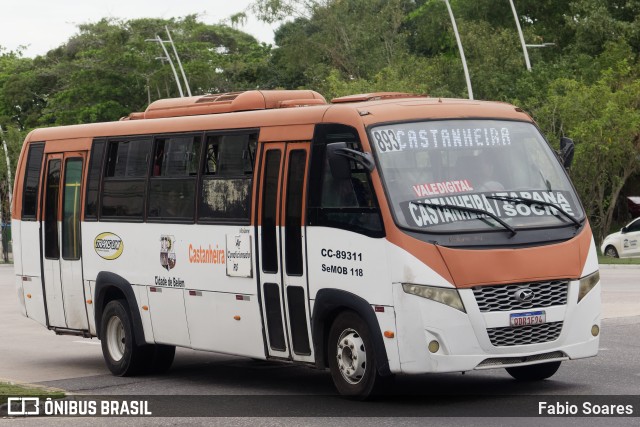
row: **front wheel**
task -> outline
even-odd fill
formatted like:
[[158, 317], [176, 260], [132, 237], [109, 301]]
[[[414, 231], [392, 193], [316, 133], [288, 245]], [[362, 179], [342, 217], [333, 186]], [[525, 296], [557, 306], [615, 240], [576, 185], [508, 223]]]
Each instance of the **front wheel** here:
[[344, 396], [362, 400], [366, 399], [377, 392], [388, 378], [378, 376], [376, 359], [369, 329], [365, 322], [354, 312], [348, 311], [340, 314], [334, 321], [329, 334], [328, 345], [328, 356], [331, 375], [338, 392]]
[[144, 367], [145, 362], [148, 362], [149, 350], [147, 346], [137, 346], [134, 341], [132, 320], [124, 300], [113, 300], [106, 305], [103, 313], [101, 327], [101, 344], [104, 358], [108, 368], [115, 376], [131, 376], [142, 372]]
[[506, 368], [506, 370], [514, 379], [521, 381], [537, 381], [549, 378], [555, 374], [561, 365], [560, 361], [556, 362], [552, 362], [518, 367]]
[[606, 247], [605, 252], [605, 256], [613, 257], [614, 258], [618, 258], [619, 256], [617, 250], [612, 246], [610, 245]]

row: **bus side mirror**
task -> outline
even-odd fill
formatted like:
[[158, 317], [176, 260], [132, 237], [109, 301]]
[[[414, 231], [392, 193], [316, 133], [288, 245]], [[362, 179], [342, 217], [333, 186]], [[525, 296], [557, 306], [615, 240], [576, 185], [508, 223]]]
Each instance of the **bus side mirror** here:
[[346, 179], [351, 177], [351, 169], [350, 160], [362, 165], [366, 170], [370, 172], [375, 168], [375, 164], [370, 153], [365, 153], [355, 150], [347, 148], [347, 144], [344, 142], [337, 142], [333, 143], [327, 144], [327, 155], [333, 179]]
[[561, 137], [560, 144], [560, 155], [563, 165], [566, 169], [570, 168], [573, 161], [575, 149], [575, 145], [572, 139], [565, 137]]

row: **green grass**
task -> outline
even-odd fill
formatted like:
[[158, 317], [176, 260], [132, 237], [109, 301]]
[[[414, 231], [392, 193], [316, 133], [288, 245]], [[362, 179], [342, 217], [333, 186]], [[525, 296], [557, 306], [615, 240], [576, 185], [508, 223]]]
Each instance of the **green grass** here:
[[20, 397], [20, 396], [53, 398], [56, 399], [65, 397], [65, 393], [63, 391], [46, 389], [26, 386], [16, 384], [0, 382], [0, 405], [5, 404], [9, 397]]
[[599, 264], [621, 264], [636, 265], [640, 265], [640, 257], [632, 258], [615, 258], [599, 255], [598, 256], [598, 260]]

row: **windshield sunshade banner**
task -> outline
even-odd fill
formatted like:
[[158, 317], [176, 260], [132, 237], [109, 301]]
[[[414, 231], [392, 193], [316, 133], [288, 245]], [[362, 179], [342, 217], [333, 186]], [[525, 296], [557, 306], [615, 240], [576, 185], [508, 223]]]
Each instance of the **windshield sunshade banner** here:
[[[485, 211], [502, 219], [521, 217], [530, 217], [559, 216], [563, 215], [556, 208], [547, 204], [556, 205], [569, 215], [576, 216], [576, 207], [570, 192], [566, 191], [519, 191], [517, 192], [489, 192], [431, 197], [401, 202], [400, 206], [407, 224], [412, 228], [425, 228], [436, 225], [481, 219], [492, 221], [490, 215], [478, 212], [468, 212], [465, 208], [476, 210]], [[462, 209], [447, 207], [443, 205], [458, 206]], [[503, 200], [499, 198], [511, 198], [517, 200]], [[542, 203], [536, 204], [535, 200]]]

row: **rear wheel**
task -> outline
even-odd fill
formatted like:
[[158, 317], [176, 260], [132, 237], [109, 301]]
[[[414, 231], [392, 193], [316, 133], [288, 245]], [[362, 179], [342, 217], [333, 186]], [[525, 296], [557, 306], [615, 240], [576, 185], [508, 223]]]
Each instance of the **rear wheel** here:
[[555, 374], [561, 365], [560, 361], [556, 362], [552, 362], [541, 364], [531, 365], [518, 367], [506, 368], [506, 370], [514, 379], [521, 381], [537, 381], [549, 378]]
[[137, 346], [134, 341], [132, 320], [124, 300], [113, 300], [106, 305], [102, 315], [101, 332], [101, 344], [104, 358], [108, 368], [114, 375], [121, 376], [131, 376], [142, 372], [145, 361], [148, 362], [149, 350], [147, 346]]
[[619, 257], [618, 253], [614, 246], [608, 245], [605, 250], [605, 255], [610, 257], [617, 258]]
[[370, 332], [365, 322], [354, 312], [348, 311], [340, 314], [333, 323], [329, 335], [327, 352], [332, 379], [339, 393], [345, 396], [356, 399], [363, 400], [376, 393], [390, 378], [380, 377], [377, 371], [376, 357], [373, 348]]

